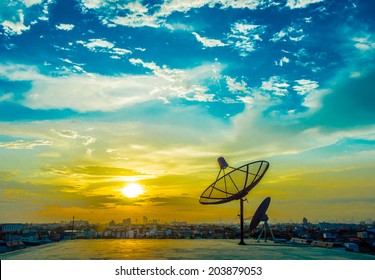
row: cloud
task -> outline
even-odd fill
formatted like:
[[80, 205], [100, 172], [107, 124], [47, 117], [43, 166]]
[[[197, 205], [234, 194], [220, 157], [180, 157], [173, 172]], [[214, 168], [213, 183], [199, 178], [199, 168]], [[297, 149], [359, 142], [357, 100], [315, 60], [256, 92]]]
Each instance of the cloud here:
[[[179, 98], [191, 101], [207, 102], [213, 100], [214, 94], [209, 93], [209, 89], [206, 84], [213, 83], [212, 79], [213, 68], [211, 64], [204, 65], [189, 69], [171, 69], [166, 66], [161, 67], [152, 62], [145, 62], [139, 59], [129, 59], [132, 64], [141, 66], [152, 71], [152, 74], [146, 75], [124, 75], [112, 77], [96, 75], [76, 75], [57, 77], [51, 77], [39, 74], [35, 68], [23, 65], [12, 65], [0, 66], [0, 76], [13, 81], [30, 81], [32, 84], [32, 88], [24, 94], [24, 98], [20, 101], [23, 105], [33, 109], [59, 109], [68, 108], [79, 112], [98, 111], [114, 111], [132, 105], [154, 100], [162, 100], [167, 101], [171, 98]], [[216, 65], [215, 71], [221, 71], [222, 66]]]
[[237, 93], [246, 93], [248, 90], [246, 82], [242, 80], [243, 81], [238, 81], [235, 79], [228, 76], [226, 76], [225, 79], [226, 79], [227, 87], [230, 92]]
[[322, 2], [325, 0], [287, 0], [287, 2], [285, 6], [291, 8], [289, 9], [294, 9], [305, 8], [312, 4]]
[[374, 125], [375, 113], [372, 105], [375, 101], [373, 91], [373, 84], [375, 80], [375, 71], [373, 68], [372, 70], [358, 77], [350, 78], [350, 73], [345, 72], [337, 75], [333, 80], [333, 85], [328, 93], [323, 96], [321, 101], [322, 105], [321, 109], [309, 119], [309, 122], [313, 122], [325, 127], [328, 129], [342, 129], [352, 127], [370, 126]]
[[359, 38], [355, 37], [357, 38], [353, 38], [353, 40], [355, 43], [355, 47], [360, 50], [363, 51], [367, 51], [375, 49], [375, 42], [370, 39], [370, 37], [365, 37]]
[[47, 140], [38, 140], [32, 141], [16, 140], [18, 141], [10, 142], [0, 142], [0, 148], [13, 149], [34, 149], [35, 147], [44, 146], [51, 146], [53, 143], [51, 141]]
[[8, 79], [11, 81], [24, 81], [38, 79], [42, 79], [44, 76], [38, 72], [37, 68], [33, 66], [16, 64], [6, 64], [4, 65], [0, 64], [0, 76], [4, 78]]
[[252, 10], [264, 8], [279, 4], [272, 1], [244, 0], [233, 1], [225, 0], [203, 0], [181, 1], [177, 0], [167, 1], [163, 1], [159, 4], [149, 5], [143, 5], [140, 1], [136, 1], [123, 5], [121, 11], [125, 14], [120, 16], [119, 17], [117, 10], [112, 7], [112, 1], [104, 0], [81, 0], [81, 6], [83, 11], [90, 9], [95, 9], [97, 13], [99, 13], [103, 24], [109, 27], [113, 27], [117, 25], [121, 25], [135, 28], [146, 27], [158, 28], [163, 27], [171, 29], [175, 29], [177, 25], [167, 23], [167, 19], [173, 14], [178, 13], [187, 13], [194, 9], [199, 9], [206, 6], [210, 8], [231, 9], [248, 9]]
[[41, 168], [42, 172], [54, 175], [64, 176], [71, 177], [82, 177], [95, 179], [102, 178], [117, 178], [125, 176], [133, 176], [146, 175], [136, 170], [107, 166], [93, 165], [91, 166], [86, 166], [64, 167], [59, 168], [57, 167], [50, 167], [46, 166]]
[[[120, 195], [120, 192], [115, 190], [124, 182], [113, 182], [111, 188], [97, 191], [84, 190], [84, 191], [70, 187], [64, 184], [38, 183], [25, 183], [14, 181], [0, 181], [1, 187], [0, 194], [3, 199], [2, 209], [9, 214], [0, 216], [3, 221], [15, 222], [14, 219], [20, 219], [15, 221], [23, 222], [27, 221], [34, 222], [38, 221], [46, 216], [51, 217], [53, 222], [58, 217], [64, 220], [70, 211], [75, 214], [79, 213], [80, 217], [84, 219], [96, 219], [95, 214], [103, 210], [102, 214], [107, 213], [109, 209], [114, 208], [120, 205], [134, 205], [135, 200], [127, 199]], [[93, 188], [96, 190], [100, 187], [93, 184]], [[10, 211], [13, 214], [9, 217]]]
[[20, 0], [26, 5], [24, 6], [28, 7], [38, 4], [40, 4], [44, 1], [42, 0]]
[[153, 71], [154, 74], [159, 77], [164, 78], [164, 79], [172, 82], [186, 78], [184, 71], [183, 71], [179, 69], [170, 69], [166, 66], [161, 67], [157, 65], [153, 62], [145, 62], [140, 59], [135, 59], [131, 58], [130, 60], [129, 58], [129, 62], [134, 65], [140, 65]]
[[69, 138], [77, 139], [76, 138], [78, 137], [78, 133], [74, 131], [70, 130], [62, 130], [60, 131], [53, 129], [51, 131], [62, 137]]
[[192, 9], [195, 9], [200, 8], [206, 5], [211, 1], [207, 0], [193, 0], [188, 2], [184, 1], [172, 0], [173, 1], [164, 2], [160, 9], [158, 13], [165, 16], [168, 16], [175, 12], [180, 12], [185, 13]]
[[275, 61], [275, 64], [278, 66], [283, 67], [284, 63], [288, 63], [290, 62], [289, 58], [288, 58], [284, 56], [284, 57], [279, 60], [280, 61]]
[[97, 51], [101, 49], [112, 49], [114, 46], [114, 44], [103, 39], [90, 39], [89, 42], [79, 41], [76, 42], [83, 45], [92, 51]]
[[120, 48], [113, 48], [113, 52], [118, 55], [122, 56], [127, 54], [131, 54], [133, 52], [131, 51], [126, 49]]
[[2, 180], [7, 181], [11, 180], [16, 177], [16, 175], [14, 171], [0, 171], [0, 180], [2, 181], [4, 181]]
[[219, 40], [215, 39], [210, 39], [203, 37], [201, 37], [198, 33], [194, 32], [192, 32], [192, 33], [199, 42], [203, 44], [204, 47], [210, 47], [208, 48], [216, 47], [220, 47], [227, 46], [227, 44], [225, 44]]
[[161, 86], [155, 87], [152, 92], [153, 95], [167, 93], [167, 96], [159, 96], [164, 99], [169, 96], [183, 98], [190, 101], [208, 102], [213, 100], [214, 94], [207, 93], [208, 89], [205, 84], [209, 81], [213, 72], [220, 71], [221, 67], [210, 65], [205, 65], [197, 67], [193, 69], [186, 70], [176, 69], [170, 69], [166, 66], [161, 67], [152, 62], [145, 62], [140, 59], [130, 59], [129, 61], [135, 65], [140, 65], [153, 71], [154, 75], [171, 83]]
[[74, 29], [72, 28], [76, 27], [72, 24], [64, 24], [60, 23], [62, 24], [56, 25], [56, 29], [61, 30], [70, 31]]
[[7, 101], [9, 101], [13, 99], [13, 94], [9, 93], [5, 94], [4, 93], [1, 97], [0, 95], [0, 102]]
[[284, 42], [288, 40], [296, 42], [300, 41], [305, 37], [303, 29], [298, 27], [296, 24], [291, 25], [293, 26], [286, 27], [284, 28], [280, 31], [274, 34], [272, 38], [269, 40], [275, 42], [284, 41]]
[[3, 27], [6, 34], [11, 35], [19, 35], [23, 33], [25, 31], [30, 29], [30, 26], [25, 26], [24, 23], [24, 15], [22, 10], [19, 10], [18, 13], [18, 21], [13, 21], [5, 20], [1, 23]]
[[[48, 20], [48, 8], [54, 0], [16, 0], [8, 1], [0, 1], [0, 26], [3, 26], [6, 35], [14, 36], [15, 35], [20, 35], [26, 31], [30, 30], [31, 26], [37, 22], [36, 18], [37, 19], [42, 20]], [[43, 5], [43, 9], [34, 6]], [[25, 23], [26, 22], [30, 23], [30, 25]]]
[[262, 84], [261, 88], [266, 91], [270, 91], [271, 92], [275, 95], [280, 96], [284, 96], [288, 93], [288, 89], [290, 86], [283, 78], [276, 76], [271, 76], [268, 81], [263, 81]]
[[278, 3], [274, 3], [274, 1], [269, 1], [249, 0], [240, 0], [236, 1], [226, 0], [220, 0], [218, 1], [213, 1], [217, 3], [213, 4], [212, 2], [212, 5], [218, 4], [222, 5], [221, 8], [224, 9], [232, 8], [235, 9], [246, 9], [255, 10], [259, 8], [265, 8], [274, 5], [278, 5]]
[[299, 80], [296, 80], [297, 85], [293, 86], [293, 89], [300, 95], [304, 95], [313, 91], [317, 88], [318, 88], [318, 83], [315, 81], [314, 81], [303, 79]]
[[115, 44], [108, 41], [104, 39], [91, 39], [87, 42], [83, 41], [80, 40], [75, 43], [80, 44], [89, 49], [90, 51], [95, 52], [107, 53], [111, 55], [111, 58], [118, 59], [122, 56], [133, 53], [132, 52], [132, 51], [122, 48], [115, 47]]
[[278, 3], [274, 3], [274, 1], [244, 0], [238, 0], [234, 1], [228, 0], [199, 0], [185, 1], [174, 0], [170, 1], [166, 1], [162, 4], [158, 13], [161, 16], [167, 17], [168, 16], [175, 12], [185, 13], [193, 9], [198, 9], [207, 6], [210, 8], [218, 7], [221, 9], [245, 9], [254, 10], [262, 8], [266, 8], [274, 5], [278, 5]]
[[230, 46], [239, 52], [239, 55], [245, 57], [249, 55], [252, 52], [256, 51], [257, 46], [262, 40], [260, 35], [264, 34], [265, 30], [265, 26], [251, 24], [246, 21], [239, 21], [231, 24], [231, 33], [227, 37], [227, 41]]
[[95, 138], [91, 136], [79, 135], [76, 131], [70, 130], [61, 130], [51, 129], [51, 131], [63, 138], [69, 138], [83, 140], [82, 144], [86, 146], [92, 144], [96, 142], [96, 138]]
[[81, 0], [83, 6], [89, 9], [96, 9], [102, 7], [104, 4], [105, 6], [106, 0]]
[[127, 16], [116, 16], [112, 19], [106, 20], [102, 23], [110, 25], [110, 22], [117, 24], [136, 28], [137, 27], [142, 27], [146, 26], [155, 28], [160, 27], [165, 20], [159, 19], [158, 15], [149, 15], [147, 6], [143, 6], [138, 2], [134, 2], [128, 4], [124, 6], [124, 9], [128, 11]]

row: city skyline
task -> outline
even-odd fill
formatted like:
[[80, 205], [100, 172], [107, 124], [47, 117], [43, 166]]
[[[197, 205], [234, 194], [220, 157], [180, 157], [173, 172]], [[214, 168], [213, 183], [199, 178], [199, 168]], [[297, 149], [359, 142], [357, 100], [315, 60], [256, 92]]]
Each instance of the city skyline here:
[[163, 220], [181, 220], [193, 223], [214, 221], [237, 222], [239, 201], [218, 205], [199, 205], [199, 195], [215, 180], [219, 167], [215, 159], [223, 155], [231, 166], [239, 166], [251, 161], [267, 160], [270, 166], [262, 181], [248, 194], [244, 216], [251, 216], [262, 200], [269, 195], [272, 199], [268, 212], [271, 221], [300, 221], [304, 216], [313, 221], [374, 220], [375, 198], [375, 127], [374, 92], [375, 74], [374, 3], [370, 1], [287, 0], [273, 1], [240, 0], [146, 1], [72, 0], [5, 0], [0, 5], [0, 192], [0, 222], [49, 222], [66, 220], [73, 216], [94, 222], [118, 221], [126, 217], [148, 217]]

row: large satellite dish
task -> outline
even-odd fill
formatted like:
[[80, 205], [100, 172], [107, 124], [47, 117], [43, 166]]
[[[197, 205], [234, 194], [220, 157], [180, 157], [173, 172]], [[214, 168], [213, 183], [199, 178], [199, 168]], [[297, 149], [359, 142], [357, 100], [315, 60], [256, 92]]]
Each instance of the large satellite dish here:
[[236, 200], [240, 200], [240, 214], [241, 238], [240, 245], [245, 245], [243, 230], [244, 219], [243, 210], [243, 202], [246, 196], [261, 180], [268, 169], [269, 165], [267, 161], [262, 160], [248, 163], [237, 168], [229, 166], [225, 159], [220, 156], [217, 160], [220, 166], [220, 170], [215, 181], [207, 188], [205, 190], [200, 197], [199, 202], [202, 204], [221, 204]]
[[[269, 163], [266, 161], [257, 161], [248, 163], [237, 168], [230, 167], [223, 157], [219, 157], [218, 162], [220, 166], [220, 170], [216, 180], [201, 194], [199, 202], [202, 204], [220, 204], [243, 198], [257, 185], [262, 178], [269, 167]], [[227, 168], [230, 172], [225, 172]]]

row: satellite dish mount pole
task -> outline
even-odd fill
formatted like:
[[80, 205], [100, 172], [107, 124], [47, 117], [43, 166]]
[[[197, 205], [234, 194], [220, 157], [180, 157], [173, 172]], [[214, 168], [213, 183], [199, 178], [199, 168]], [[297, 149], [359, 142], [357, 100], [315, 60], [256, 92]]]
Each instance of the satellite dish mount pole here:
[[243, 203], [244, 205], [244, 199], [242, 198], [240, 198], [240, 240], [239, 245], [246, 245], [246, 243], [244, 241], [244, 208]]

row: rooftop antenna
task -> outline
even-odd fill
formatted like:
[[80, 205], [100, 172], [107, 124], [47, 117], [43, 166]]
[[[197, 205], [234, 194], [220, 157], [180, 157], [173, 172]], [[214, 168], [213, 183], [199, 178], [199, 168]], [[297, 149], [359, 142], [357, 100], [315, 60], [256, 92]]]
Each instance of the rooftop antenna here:
[[71, 237], [71, 241], [73, 239], [74, 229], [74, 221], [75, 217], [73, 216], [72, 222], [72, 226]]
[[216, 179], [201, 195], [199, 201], [202, 204], [221, 204], [236, 200], [240, 200], [240, 212], [239, 216], [240, 220], [240, 240], [239, 245], [246, 245], [244, 241], [244, 210], [243, 203], [247, 194], [258, 184], [268, 169], [269, 165], [267, 161], [262, 160], [248, 163], [237, 168], [229, 166], [225, 159], [222, 156], [217, 159], [220, 169]]
[[274, 242], [275, 242], [275, 238], [272, 230], [268, 223], [268, 216], [266, 212], [269, 206], [271, 199], [270, 197], [266, 197], [258, 207], [255, 212], [250, 224], [250, 231], [254, 230], [259, 224], [262, 220], [264, 222], [260, 233], [257, 239], [258, 243], [264, 231], [264, 239], [266, 243], [267, 241], [267, 229], [270, 232]]

